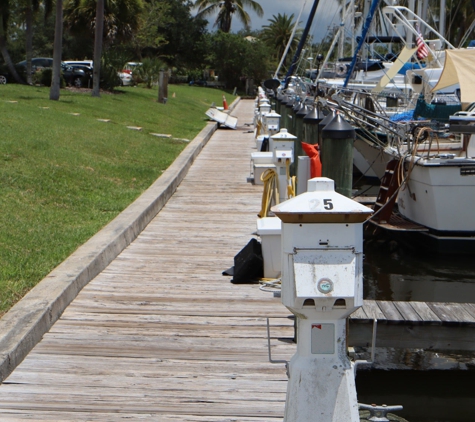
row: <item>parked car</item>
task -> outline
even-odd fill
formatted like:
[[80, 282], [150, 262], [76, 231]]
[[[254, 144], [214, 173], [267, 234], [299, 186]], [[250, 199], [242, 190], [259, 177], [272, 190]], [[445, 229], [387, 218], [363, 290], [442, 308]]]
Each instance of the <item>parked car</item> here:
[[92, 87], [93, 71], [92, 67], [81, 65], [69, 65], [63, 62], [62, 65], [62, 71], [63, 77], [67, 85], [73, 86], [77, 88], [86, 87]]
[[[35, 71], [39, 70], [43, 68], [51, 68], [53, 65], [53, 59], [51, 58], [33, 58], [32, 61], [32, 70]], [[26, 68], [26, 64], [27, 62], [28, 61], [24, 60], [16, 64], [17, 67]]]
[[[69, 65], [62, 61], [61, 66], [62, 74], [66, 84], [70, 86], [74, 86], [78, 88], [86, 86], [87, 87], [91, 86], [92, 76], [92, 67], [76, 64], [78, 65]], [[52, 68], [53, 64], [53, 58], [32, 58], [32, 71], [35, 72], [47, 68]], [[15, 65], [19, 70], [25, 72], [26, 68], [26, 60], [23, 60]]]
[[[32, 58], [32, 73], [34, 73], [45, 68], [51, 68], [53, 64], [53, 58], [45, 58], [41, 57], [39, 58]], [[26, 80], [26, 68], [27, 60], [22, 61], [15, 64], [16, 70], [20, 77]], [[7, 71], [6, 78], [11, 81], [13, 78]]]
[[189, 83], [190, 87], [192, 85], [198, 86], [202, 86], [204, 87], [208, 85], [207, 81], [203, 79], [198, 79], [200, 80], [191, 80]]
[[80, 61], [70, 60], [64, 60], [63, 63], [74, 66], [86, 66], [92, 68], [93, 68], [93, 60], [84, 60]]
[[133, 76], [133, 72], [137, 67], [142, 65], [142, 63], [138, 62], [128, 62], [120, 72], [118, 72], [118, 75], [121, 81], [121, 85], [124, 86], [132, 85], [134, 82]]
[[[16, 82], [5, 64], [0, 67], [0, 84], [6, 84], [10, 82]], [[17, 72], [19, 72], [21, 76], [25, 76], [21, 74], [22, 70], [21, 68], [16, 67]]]
[[121, 86], [128, 86], [133, 84], [133, 80], [132, 73], [126, 72], [123, 70], [117, 73], [119, 77], [121, 82]]

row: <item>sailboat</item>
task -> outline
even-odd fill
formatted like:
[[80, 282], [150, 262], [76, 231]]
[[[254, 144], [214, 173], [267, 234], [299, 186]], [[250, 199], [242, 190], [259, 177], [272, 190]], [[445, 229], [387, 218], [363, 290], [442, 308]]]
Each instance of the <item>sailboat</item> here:
[[[375, 213], [371, 220], [373, 226], [411, 244], [439, 253], [475, 253], [475, 111], [475, 107], [461, 112], [462, 104], [475, 103], [474, 71], [475, 67], [475, 50], [456, 49], [415, 13], [404, 7], [391, 5], [383, 8], [382, 13], [398, 38], [404, 40], [405, 46], [391, 66], [385, 67], [386, 74], [378, 81], [363, 78], [363, 72], [359, 71], [361, 81], [356, 80], [358, 74], [351, 65], [345, 77], [319, 81], [325, 86], [335, 92], [327, 103], [340, 111], [357, 129], [358, 136], [355, 142], [355, 151], [366, 160], [366, 168], [382, 180], [375, 206]], [[416, 69], [406, 65], [424, 60], [424, 65]], [[429, 37], [427, 41], [422, 41], [421, 29]], [[425, 49], [425, 57], [416, 56], [421, 49]], [[395, 76], [404, 68], [404, 79]], [[402, 112], [407, 115], [405, 119], [398, 119]], [[422, 116], [425, 120], [416, 119]]]
[[[459, 111], [450, 116], [447, 123], [439, 127], [438, 133], [428, 125], [406, 135], [405, 143], [399, 145], [399, 151], [393, 151], [394, 159], [388, 163], [381, 184], [375, 207], [376, 212], [370, 223], [405, 242], [424, 250], [447, 254], [475, 254], [475, 138], [475, 90], [473, 86], [475, 63], [475, 50], [455, 49], [446, 51], [444, 67], [442, 73], [434, 90], [456, 85], [460, 86], [460, 101], [466, 104], [473, 103], [464, 111]], [[451, 142], [447, 142], [447, 137], [451, 137]]]
[[373, 225], [405, 243], [423, 250], [447, 254], [475, 254], [475, 111], [456, 113], [450, 120], [450, 132], [456, 135], [461, 143], [461, 148], [450, 153], [437, 153], [436, 145], [432, 156], [429, 152], [423, 154], [413, 151], [402, 157], [389, 162], [381, 184], [375, 207], [375, 216], [370, 220]]
[[[448, 121], [448, 116], [461, 109], [460, 90], [457, 83], [432, 92], [442, 72], [446, 49], [454, 48], [444, 37], [410, 9], [400, 6], [388, 5], [381, 9], [380, 18], [389, 29], [388, 34], [377, 36], [368, 32], [372, 21], [366, 22], [351, 64], [340, 62], [336, 66], [346, 66], [340, 77], [318, 79], [319, 84], [327, 93], [336, 92], [341, 101], [346, 102], [346, 110], [360, 106], [375, 114], [370, 119], [387, 118], [397, 121], [418, 120], [422, 118]], [[377, 136], [358, 136], [355, 145], [356, 166], [365, 176], [383, 178], [386, 162], [392, 157], [386, 150], [391, 153], [391, 144], [395, 138], [389, 135], [382, 124], [382, 131], [377, 128], [372, 132]], [[384, 57], [379, 52], [379, 60], [369, 59], [357, 59], [359, 51], [363, 51], [362, 57], [368, 57], [368, 51], [376, 51], [375, 45], [392, 45], [398, 43], [400, 51], [396, 57], [394, 48]], [[375, 4], [380, 3], [376, 0], [371, 5], [369, 16], [374, 15]], [[321, 76], [325, 76], [325, 60]], [[428, 41], [422, 39], [422, 31], [425, 35]], [[352, 119], [350, 111], [347, 116]]]

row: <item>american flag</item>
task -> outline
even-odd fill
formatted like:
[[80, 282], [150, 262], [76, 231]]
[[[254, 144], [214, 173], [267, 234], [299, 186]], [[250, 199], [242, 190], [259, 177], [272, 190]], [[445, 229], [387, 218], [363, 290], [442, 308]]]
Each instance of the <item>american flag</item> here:
[[429, 52], [427, 47], [422, 36], [421, 32], [418, 30], [418, 34], [416, 39], [417, 53], [417, 57], [420, 59], [424, 59], [428, 56]]

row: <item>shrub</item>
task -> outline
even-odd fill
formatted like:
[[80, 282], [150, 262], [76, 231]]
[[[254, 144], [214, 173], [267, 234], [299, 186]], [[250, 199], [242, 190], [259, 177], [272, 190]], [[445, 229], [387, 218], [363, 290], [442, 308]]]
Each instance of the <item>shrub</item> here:
[[[37, 84], [38, 83], [42, 85], [50, 87], [51, 86], [52, 78], [52, 68], [43, 68], [43, 69], [36, 71], [33, 75], [33, 84]], [[60, 87], [63, 88], [65, 87], [65, 82], [62, 74], [61, 76], [60, 83]]]
[[101, 65], [100, 80], [100, 85], [103, 89], [112, 91], [115, 87], [119, 86], [121, 82], [116, 68], [112, 64], [107, 62], [103, 60]]
[[158, 82], [159, 76], [160, 71], [166, 67], [164, 63], [160, 60], [156, 58], [146, 58], [142, 61], [142, 65], [137, 67], [133, 72], [134, 76], [139, 78], [146, 84], [147, 88], [151, 88], [154, 82]]
[[102, 89], [113, 91], [112, 90], [116, 87], [121, 85], [121, 81], [119, 75], [118, 77], [118, 72], [122, 70], [123, 64], [129, 60], [129, 56], [120, 49], [109, 48], [104, 51], [102, 57], [101, 66], [100, 85]]

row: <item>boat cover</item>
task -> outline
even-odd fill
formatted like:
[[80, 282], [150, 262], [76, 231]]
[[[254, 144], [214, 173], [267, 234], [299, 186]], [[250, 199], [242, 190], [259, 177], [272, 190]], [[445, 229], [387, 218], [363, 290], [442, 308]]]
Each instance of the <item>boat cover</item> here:
[[405, 47], [401, 52], [396, 60], [392, 66], [380, 80], [376, 86], [372, 91], [376, 93], [381, 92], [386, 85], [392, 80], [399, 71], [410, 59], [415, 52], [416, 52], [417, 48], [409, 48]]
[[446, 50], [444, 67], [442, 73], [438, 82], [432, 90], [434, 92], [450, 86], [459, 83], [461, 91], [461, 103], [470, 103], [475, 102], [475, 78], [473, 78], [473, 71], [475, 68], [475, 49], [452, 49], [450, 50]]

